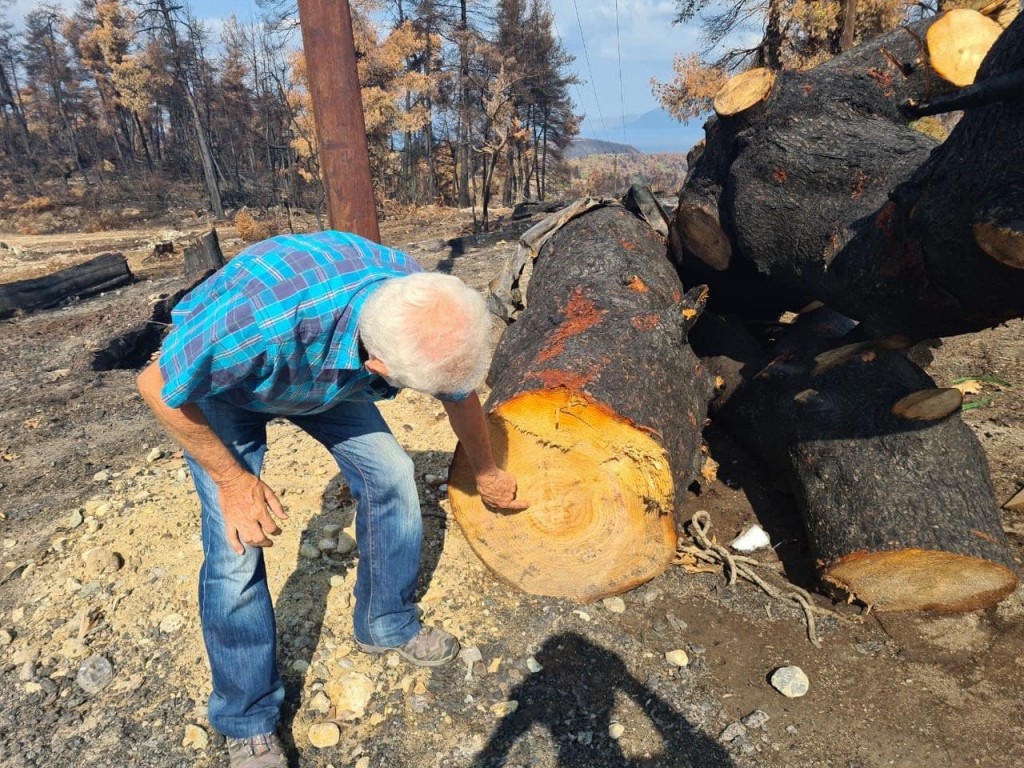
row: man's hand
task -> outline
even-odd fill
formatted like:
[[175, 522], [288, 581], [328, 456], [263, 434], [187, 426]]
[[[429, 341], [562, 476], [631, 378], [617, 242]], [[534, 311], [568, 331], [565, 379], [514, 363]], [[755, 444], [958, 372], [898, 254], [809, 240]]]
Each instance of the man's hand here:
[[281, 530], [275, 519], [286, 520], [288, 516], [273, 490], [256, 476], [245, 471], [228, 480], [218, 483], [221, 510], [225, 521], [227, 539], [233, 551], [240, 555], [244, 553], [243, 543], [255, 547], [272, 547], [274, 542], [268, 537], [280, 534]]
[[490, 509], [518, 512], [529, 508], [529, 502], [516, 499], [517, 489], [517, 483], [514, 476], [497, 467], [493, 467], [489, 470], [477, 475], [476, 480], [478, 492], [484, 505]]

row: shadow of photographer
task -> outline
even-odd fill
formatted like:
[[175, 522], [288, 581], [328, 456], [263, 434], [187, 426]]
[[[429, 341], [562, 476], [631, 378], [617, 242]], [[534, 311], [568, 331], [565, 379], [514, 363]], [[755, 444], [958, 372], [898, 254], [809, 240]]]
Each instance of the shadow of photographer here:
[[[693, 728], [690, 723], [667, 702], [633, 676], [618, 655], [570, 631], [549, 638], [535, 657], [543, 669], [518, 685], [508, 696], [520, 705], [515, 711], [504, 717], [473, 764], [473, 768], [495, 768], [505, 765], [518, 741], [535, 725], [545, 727], [558, 749], [558, 765], [563, 768], [599, 768], [726, 768], [734, 764], [721, 746]], [[662, 746], [661, 752], [640, 757], [627, 757], [619, 740], [609, 737], [609, 728], [615, 721], [616, 693], [624, 695], [643, 711], [656, 730]]]

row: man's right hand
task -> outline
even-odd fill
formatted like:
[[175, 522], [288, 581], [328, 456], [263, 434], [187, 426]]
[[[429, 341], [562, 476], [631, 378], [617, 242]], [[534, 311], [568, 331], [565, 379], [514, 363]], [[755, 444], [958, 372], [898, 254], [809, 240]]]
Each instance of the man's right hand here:
[[244, 553], [243, 544], [256, 547], [272, 547], [274, 542], [268, 537], [280, 534], [281, 530], [275, 519], [286, 520], [288, 516], [273, 490], [256, 476], [243, 471], [236, 476], [218, 483], [220, 504], [225, 523], [227, 540], [233, 551], [240, 555]]

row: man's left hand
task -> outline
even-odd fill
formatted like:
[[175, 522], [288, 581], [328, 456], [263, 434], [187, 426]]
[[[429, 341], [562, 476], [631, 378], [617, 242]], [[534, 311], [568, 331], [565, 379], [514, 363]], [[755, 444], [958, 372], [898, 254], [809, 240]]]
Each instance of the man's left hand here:
[[477, 488], [482, 501], [487, 508], [512, 512], [518, 512], [527, 509], [530, 504], [526, 501], [517, 499], [517, 481], [513, 475], [497, 467], [476, 476]]

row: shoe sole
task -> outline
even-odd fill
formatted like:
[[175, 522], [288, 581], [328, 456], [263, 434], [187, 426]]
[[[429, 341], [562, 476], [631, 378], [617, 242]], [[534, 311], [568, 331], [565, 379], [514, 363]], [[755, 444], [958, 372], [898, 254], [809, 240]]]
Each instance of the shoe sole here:
[[355, 643], [357, 647], [361, 652], [374, 655], [383, 654], [390, 651], [394, 651], [411, 664], [421, 667], [438, 667], [447, 665], [454, 661], [458, 656], [459, 648], [450, 656], [437, 660], [426, 660], [417, 658], [398, 647], [384, 647], [365, 644], [357, 640]]

